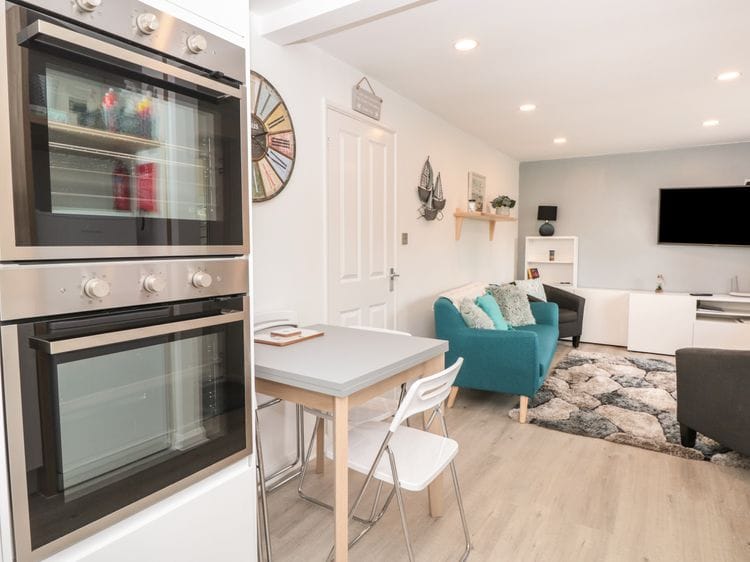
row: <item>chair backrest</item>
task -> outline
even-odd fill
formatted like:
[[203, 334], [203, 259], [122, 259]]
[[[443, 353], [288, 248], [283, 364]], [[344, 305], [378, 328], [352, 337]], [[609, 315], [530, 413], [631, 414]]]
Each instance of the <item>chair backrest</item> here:
[[254, 319], [254, 329], [255, 333], [271, 329], [283, 327], [298, 327], [298, 316], [295, 311], [287, 310], [285, 311], [274, 311], [257, 314]]
[[394, 416], [389, 431], [395, 431], [402, 422], [411, 416], [431, 409], [446, 400], [463, 363], [463, 358], [459, 357], [455, 363], [446, 369], [436, 374], [415, 381], [411, 386]]
[[356, 329], [376, 332], [387, 333], [396, 335], [411, 336], [411, 334], [407, 332], [383, 328], [379, 328], [366, 326], [348, 326], [348, 327]]

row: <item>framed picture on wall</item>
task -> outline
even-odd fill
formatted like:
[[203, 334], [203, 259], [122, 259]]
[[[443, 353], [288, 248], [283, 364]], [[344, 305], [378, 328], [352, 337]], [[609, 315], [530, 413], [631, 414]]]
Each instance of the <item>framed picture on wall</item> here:
[[468, 177], [468, 200], [474, 200], [476, 203], [476, 212], [482, 212], [485, 210], [484, 208], [486, 188], [486, 177], [474, 172], [469, 172]]

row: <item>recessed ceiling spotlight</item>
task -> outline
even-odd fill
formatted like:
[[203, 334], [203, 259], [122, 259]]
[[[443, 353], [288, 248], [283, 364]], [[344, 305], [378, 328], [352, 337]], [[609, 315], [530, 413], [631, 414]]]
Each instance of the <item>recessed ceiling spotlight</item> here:
[[459, 51], [465, 52], [466, 51], [470, 51], [474, 49], [478, 46], [478, 42], [476, 40], [469, 38], [462, 38], [464, 39], [457, 40], [454, 44], [455, 49]]
[[558, 137], [553, 139], [553, 143], [556, 144], [565, 144], [567, 141], [568, 140], [564, 137]]
[[720, 81], [731, 81], [736, 79], [740, 77], [741, 73], [738, 71], [728, 71], [718, 74], [716, 79]]
[[714, 127], [719, 125], [719, 121], [716, 119], [711, 119], [704, 121], [702, 125], [705, 127]]
[[536, 109], [536, 105], [531, 103], [527, 103], [520, 106], [520, 111], [525, 112], [532, 112]]

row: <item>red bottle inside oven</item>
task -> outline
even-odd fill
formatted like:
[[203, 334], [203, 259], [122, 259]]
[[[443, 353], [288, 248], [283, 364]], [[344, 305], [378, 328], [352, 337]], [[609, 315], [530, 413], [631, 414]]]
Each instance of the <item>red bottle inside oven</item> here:
[[127, 211], [131, 211], [131, 177], [129, 169], [123, 161], [118, 160], [115, 165], [113, 172], [113, 208], [116, 210]]
[[157, 212], [156, 195], [156, 180], [155, 176], [156, 166], [153, 162], [138, 164], [136, 168], [137, 172], [137, 205], [139, 211], [148, 212]]

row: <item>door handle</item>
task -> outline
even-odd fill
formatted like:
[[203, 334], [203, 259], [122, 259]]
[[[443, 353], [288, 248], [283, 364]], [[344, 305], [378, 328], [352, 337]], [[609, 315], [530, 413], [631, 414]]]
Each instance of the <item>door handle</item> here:
[[29, 338], [29, 342], [31, 347], [50, 355], [54, 355], [139, 340], [190, 330], [200, 329], [223, 325], [231, 323], [244, 321], [245, 313], [233, 310], [206, 317], [150, 326], [135, 328], [89, 336], [84, 336], [63, 340], [56, 340], [52, 341], [36, 337]]
[[245, 93], [242, 86], [235, 87], [155, 59], [54, 24], [43, 20], [37, 20], [26, 28], [20, 31], [17, 36], [19, 45], [24, 46], [30, 42], [39, 42], [51, 47], [99, 61], [104, 57], [117, 62], [118, 66], [124, 65], [129, 66], [136, 65], [183, 81], [187, 83], [196, 85], [211, 93], [218, 98], [225, 96], [241, 99]]
[[391, 267], [390, 269], [389, 278], [389, 290], [390, 292], [394, 292], [394, 281], [401, 276], [395, 272], [395, 268]]

